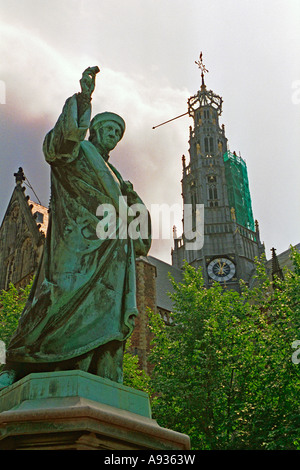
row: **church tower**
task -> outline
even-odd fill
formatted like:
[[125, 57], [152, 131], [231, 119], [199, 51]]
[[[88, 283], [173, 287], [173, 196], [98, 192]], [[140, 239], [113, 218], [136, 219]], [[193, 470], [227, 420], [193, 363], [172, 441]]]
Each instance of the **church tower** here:
[[178, 268], [182, 267], [185, 261], [196, 268], [201, 267], [203, 272], [205, 283], [208, 288], [215, 280], [232, 289], [239, 290], [239, 280], [242, 279], [249, 284], [255, 269], [254, 259], [264, 253], [264, 246], [260, 241], [258, 223], [253, 218], [246, 163], [241, 157], [229, 150], [224, 125], [219, 125], [219, 118], [222, 112], [223, 99], [207, 88], [204, 79], [204, 73], [208, 71], [204, 66], [201, 53], [197, 64], [201, 70], [201, 87], [197, 94], [188, 99], [188, 114], [193, 118], [193, 126], [190, 126], [189, 145], [189, 163], [182, 156], [182, 192], [184, 208], [188, 203], [192, 209], [193, 230], [196, 230], [196, 215], [197, 205], [204, 204], [204, 242], [201, 249], [192, 250], [187, 248], [187, 241], [184, 236], [185, 226], [181, 237], [174, 236], [174, 248], [172, 252], [172, 264]]

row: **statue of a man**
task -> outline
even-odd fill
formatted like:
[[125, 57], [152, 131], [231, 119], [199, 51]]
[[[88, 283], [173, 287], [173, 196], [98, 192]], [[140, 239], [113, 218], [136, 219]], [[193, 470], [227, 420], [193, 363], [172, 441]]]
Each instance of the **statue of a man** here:
[[[97, 66], [85, 70], [80, 81], [82, 91], [68, 99], [54, 128], [45, 137], [43, 149], [46, 160], [51, 165], [51, 189], [50, 218], [43, 256], [26, 306], [21, 316], [18, 327], [7, 348], [5, 369], [0, 376], [0, 390], [32, 372], [79, 369], [119, 382], [123, 380], [122, 365], [124, 343], [132, 332], [137, 312], [135, 290], [135, 255], [147, 255], [151, 242], [149, 221], [147, 236], [124, 237], [124, 223], [128, 225], [133, 217], [123, 218], [133, 204], [144, 205], [129, 181], [125, 182], [119, 173], [108, 161], [110, 152], [124, 135], [125, 123], [120, 116], [107, 112], [96, 115], [91, 121], [91, 96], [95, 87], [95, 78], [99, 70]], [[98, 218], [97, 209], [101, 206], [112, 207], [116, 214], [114, 236], [98, 238], [97, 233]], [[84, 139], [89, 128], [89, 140]]]

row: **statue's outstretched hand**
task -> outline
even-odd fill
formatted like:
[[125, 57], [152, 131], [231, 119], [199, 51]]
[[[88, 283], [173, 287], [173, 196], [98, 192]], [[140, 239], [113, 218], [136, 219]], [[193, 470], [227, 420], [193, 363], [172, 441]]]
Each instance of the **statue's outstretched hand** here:
[[89, 67], [83, 72], [82, 77], [80, 80], [80, 84], [82, 93], [87, 96], [91, 96], [95, 88], [95, 82], [96, 74], [100, 72], [100, 70], [98, 66], [93, 66], [95, 67]]

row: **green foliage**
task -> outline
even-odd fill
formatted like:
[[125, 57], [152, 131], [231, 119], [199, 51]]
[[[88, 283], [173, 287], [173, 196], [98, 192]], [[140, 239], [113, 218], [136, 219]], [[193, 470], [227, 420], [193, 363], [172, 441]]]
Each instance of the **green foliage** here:
[[153, 393], [150, 386], [150, 378], [145, 371], [140, 368], [138, 362], [138, 356], [131, 354], [130, 350], [131, 346], [130, 340], [127, 340], [124, 355], [123, 361], [124, 385], [146, 392], [149, 396]]
[[24, 288], [17, 289], [11, 282], [7, 291], [3, 290], [0, 293], [0, 340], [4, 341], [7, 346], [12, 335], [17, 327], [19, 319], [24, 307], [28, 297], [33, 281], [32, 281]]
[[188, 434], [191, 439], [193, 449], [300, 449], [299, 429], [300, 421], [299, 395], [300, 389], [300, 365], [292, 362], [292, 342], [299, 338], [300, 316], [299, 306], [300, 286], [300, 254], [292, 250], [295, 272], [286, 272], [284, 281], [278, 281], [274, 290], [265, 272], [263, 263], [257, 263], [257, 286], [251, 290], [244, 285], [241, 294], [224, 289], [216, 282], [209, 290], [204, 287], [202, 273], [186, 264], [183, 282], [176, 284], [173, 279], [174, 293], [172, 297], [175, 305], [172, 326], [165, 326], [159, 315], [151, 314], [150, 322], [154, 338], [150, 360], [155, 364], [152, 383], [156, 393], [152, 406], [154, 417], [163, 426]]

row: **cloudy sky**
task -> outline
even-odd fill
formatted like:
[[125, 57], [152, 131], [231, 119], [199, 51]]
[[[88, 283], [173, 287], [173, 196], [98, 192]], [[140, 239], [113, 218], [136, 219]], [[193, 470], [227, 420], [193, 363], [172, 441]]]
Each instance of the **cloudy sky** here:
[[[93, 98], [93, 113], [109, 110], [124, 116], [127, 127], [125, 136], [111, 157], [111, 161], [134, 186], [146, 204], [181, 204], [181, 155], [188, 155], [188, 128], [193, 122], [186, 116], [154, 130], [153, 126], [186, 112], [188, 98], [196, 93], [200, 85], [200, 73], [195, 63], [202, 51], [207, 69], [206, 86], [222, 96], [224, 101], [220, 123], [224, 124], [230, 150], [241, 154], [247, 163], [254, 217], [258, 220], [268, 259], [272, 246], [280, 253], [300, 241], [300, 193], [299, 189], [300, 159], [300, 4], [299, 0], [37, 0], [0, 0], [0, 216], [2, 220], [14, 186], [14, 174], [20, 165], [43, 205], [48, 205], [50, 195], [49, 166], [43, 161], [42, 144], [45, 135], [53, 126], [67, 97], [78, 91], [82, 71], [88, 66], [97, 65], [101, 68]], [[150, 254], [170, 262], [171, 240], [154, 240]], [[180, 233], [180, 210], [174, 221]], [[29, 188], [26, 193], [36, 200]]]

